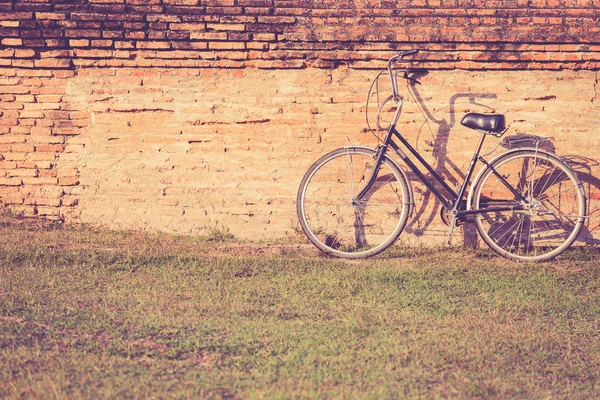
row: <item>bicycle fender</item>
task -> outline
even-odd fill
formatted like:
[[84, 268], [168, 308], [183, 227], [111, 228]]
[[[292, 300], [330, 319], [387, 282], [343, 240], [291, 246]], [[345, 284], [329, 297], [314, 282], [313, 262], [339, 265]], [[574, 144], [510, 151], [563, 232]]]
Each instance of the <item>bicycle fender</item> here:
[[[386, 155], [384, 158], [398, 168], [406, 182], [408, 187], [409, 203], [409, 216], [412, 217], [413, 210], [415, 205], [414, 194], [413, 188], [411, 182], [408, 178], [408, 176], [405, 171], [397, 161], [391, 158]], [[375, 149], [365, 146], [344, 146], [344, 148], [358, 148], [372, 151], [376, 153]]]
[[[522, 147], [518, 148], [512, 149], [502, 153], [495, 157], [490, 161], [488, 161], [488, 164], [491, 165], [501, 158], [513, 153], [524, 151], [533, 151], [539, 154], [543, 154], [561, 159], [558, 156], [547, 151], [529, 147]], [[473, 193], [487, 167], [485, 164], [483, 167], [481, 167], [476, 176], [472, 181], [473, 183], [469, 189], [467, 200], [467, 210], [472, 210], [472, 203]]]

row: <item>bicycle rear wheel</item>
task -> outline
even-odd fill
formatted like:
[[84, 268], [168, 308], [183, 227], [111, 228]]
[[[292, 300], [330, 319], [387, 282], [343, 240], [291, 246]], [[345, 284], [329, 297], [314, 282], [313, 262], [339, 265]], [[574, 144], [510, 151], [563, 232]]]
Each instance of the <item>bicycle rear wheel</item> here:
[[[548, 260], [561, 254], [575, 241], [582, 228], [585, 218], [585, 195], [583, 187], [575, 174], [569, 166], [552, 154], [535, 150], [523, 150], [505, 154], [491, 164], [491, 168], [486, 169], [476, 184], [473, 197], [473, 209], [485, 211], [474, 215], [478, 232], [487, 245], [501, 255], [512, 259], [535, 262]], [[503, 183], [499, 175], [512, 187], [513, 192]], [[516, 207], [512, 210], [501, 211], [497, 209]]]
[[343, 258], [365, 258], [380, 253], [393, 244], [402, 231], [407, 221], [410, 204], [408, 185], [403, 173], [388, 158], [384, 159], [378, 172], [376, 180], [361, 201], [356, 201], [356, 197], [365, 186], [374, 169], [376, 152], [370, 149], [357, 147], [339, 149], [325, 155], [311, 166], [301, 182], [297, 197], [297, 212], [301, 226], [310, 241], [322, 251], [330, 255]]

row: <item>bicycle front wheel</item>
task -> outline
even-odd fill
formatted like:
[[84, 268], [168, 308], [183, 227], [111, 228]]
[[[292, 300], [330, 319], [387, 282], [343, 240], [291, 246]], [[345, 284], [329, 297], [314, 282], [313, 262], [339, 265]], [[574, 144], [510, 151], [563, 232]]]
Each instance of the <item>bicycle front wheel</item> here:
[[407, 221], [410, 204], [408, 184], [404, 175], [393, 162], [386, 158], [382, 162], [375, 181], [359, 202], [355, 197], [362, 191], [374, 171], [376, 152], [368, 148], [350, 147], [339, 149], [325, 155], [311, 166], [301, 182], [297, 197], [297, 211], [301, 226], [310, 241], [322, 251], [330, 255], [343, 258], [365, 258], [380, 253], [394, 243], [402, 231]]
[[475, 215], [476, 226], [480, 235], [487, 245], [498, 253], [508, 258], [524, 261], [545, 261], [557, 256], [566, 250], [576, 239], [582, 228], [585, 218], [585, 194], [582, 186], [576, 175], [569, 166], [552, 154], [534, 150], [523, 150], [506, 154], [495, 161], [482, 175], [475, 187], [473, 199], [473, 209], [482, 211]]

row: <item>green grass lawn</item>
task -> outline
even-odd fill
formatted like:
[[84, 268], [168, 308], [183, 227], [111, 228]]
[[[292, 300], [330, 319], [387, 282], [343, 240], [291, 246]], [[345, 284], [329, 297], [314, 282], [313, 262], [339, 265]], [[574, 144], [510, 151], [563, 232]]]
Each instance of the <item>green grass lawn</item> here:
[[42, 227], [3, 221], [0, 235], [0, 398], [91, 398], [106, 397], [181, 398], [431, 398], [600, 398], [600, 270], [595, 249], [573, 250], [559, 260], [537, 265], [510, 262], [485, 250], [396, 248], [380, 257], [356, 263], [330, 259], [291, 246], [261, 254], [260, 247], [195, 238], [97, 231], [84, 228]]

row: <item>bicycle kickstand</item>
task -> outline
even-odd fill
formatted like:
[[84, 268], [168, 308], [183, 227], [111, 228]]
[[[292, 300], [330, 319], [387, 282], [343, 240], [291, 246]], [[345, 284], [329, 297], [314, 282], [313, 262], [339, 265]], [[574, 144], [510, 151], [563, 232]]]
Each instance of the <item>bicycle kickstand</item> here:
[[458, 218], [458, 211], [456, 210], [452, 210], [451, 213], [451, 220], [449, 226], [448, 239], [447, 244], [450, 245], [452, 244], [452, 239], [453, 231], [456, 226], [456, 222]]

